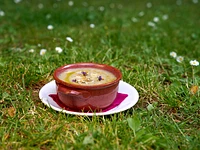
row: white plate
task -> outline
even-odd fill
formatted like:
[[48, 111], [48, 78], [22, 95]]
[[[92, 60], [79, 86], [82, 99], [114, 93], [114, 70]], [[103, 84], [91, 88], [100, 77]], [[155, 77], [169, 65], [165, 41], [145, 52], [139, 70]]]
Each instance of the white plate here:
[[43, 103], [55, 110], [58, 111], [60, 111], [64, 113], [76, 115], [82, 115], [91, 116], [95, 115], [97, 116], [104, 115], [108, 115], [116, 113], [123, 111], [124, 111], [130, 108], [136, 104], [139, 98], [139, 95], [137, 91], [134, 87], [127, 83], [123, 81], [120, 81], [119, 86], [119, 91], [117, 92], [121, 93], [128, 94], [128, 95], [122, 103], [116, 107], [108, 111], [104, 112], [88, 113], [80, 112], [68, 111], [61, 108], [49, 95], [52, 94], [56, 94], [56, 87], [55, 80], [52, 81], [46, 84], [40, 89], [39, 93], [39, 97]]

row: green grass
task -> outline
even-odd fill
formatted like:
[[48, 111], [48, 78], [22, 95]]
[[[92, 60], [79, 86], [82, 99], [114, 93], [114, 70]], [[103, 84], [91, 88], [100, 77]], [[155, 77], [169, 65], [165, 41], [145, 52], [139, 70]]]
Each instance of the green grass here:
[[[24, 0], [17, 4], [12, 0], [1, 0], [0, 9], [5, 12], [5, 16], [0, 16], [0, 100], [0, 149], [119, 149], [176, 149], [195, 150], [200, 149], [200, 136], [199, 123], [200, 113], [199, 108], [200, 92], [191, 93], [191, 87], [199, 86], [200, 80], [200, 66], [192, 67], [189, 62], [195, 59], [200, 61], [200, 26], [199, 13], [200, 2], [196, 4], [191, 0], [183, 0], [181, 5], [177, 5], [177, 1], [171, 0], [132, 1], [128, 0], [124, 1], [75, 1], [73, 6], [68, 6], [68, 1], [44, 0], [42, 9], [38, 9], [39, 0], [32, 1]], [[138, 90], [140, 97], [139, 102], [129, 110], [108, 116], [76, 116], [57, 112], [47, 107], [39, 100], [38, 93], [41, 87], [53, 79], [52, 74], [55, 69], [62, 65], [78, 62], [91, 62], [108, 64], [119, 68], [123, 74], [123, 80], [132, 85]], [[174, 51], [185, 60], [180, 64], [168, 54]], [[153, 17], [159, 17], [159, 22], [154, 22], [155, 27], [148, 26], [148, 22], [153, 22]], [[42, 48], [48, 49], [44, 56], [39, 56]], [[58, 46], [62, 48], [63, 52], [59, 54], [54, 49]], [[75, 41], [71, 43], [65, 40], [68, 35]], [[53, 30], [46, 29], [49, 24], [54, 26]], [[152, 4], [151, 8], [145, 7], [148, 2]], [[95, 28], [88, 27], [91, 23], [95, 24]], [[161, 19], [165, 15], [169, 16], [167, 20]], [[132, 17], [137, 18], [138, 22], [133, 22]], [[104, 11], [100, 11], [100, 6], [104, 6]], [[35, 49], [34, 53], [30, 53], [29, 49]], [[140, 17], [141, 11], [145, 14]]]

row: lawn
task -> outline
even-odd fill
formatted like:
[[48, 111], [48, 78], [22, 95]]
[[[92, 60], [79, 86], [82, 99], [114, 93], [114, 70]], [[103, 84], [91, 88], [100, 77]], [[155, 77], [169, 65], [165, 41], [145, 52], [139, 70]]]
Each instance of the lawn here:
[[[200, 59], [200, 1], [196, 0], [123, 0], [90, 0], [86, 1], [76, 0], [72, 1], [62, 0], [0, 0], [0, 125], [0, 149], [18, 149], [23, 150], [40, 149], [44, 150], [51, 149], [93, 149], [97, 150], [110, 149], [139, 149], [143, 150], [150, 149], [196, 150], [200, 149], [200, 67], [198, 63]], [[136, 88], [140, 97], [136, 105], [126, 111], [106, 116], [78, 116], [55, 111], [42, 103], [38, 95], [40, 90], [44, 85], [53, 80], [53, 73], [55, 69], [65, 64], [70, 64], [79, 62], [90, 62], [107, 64], [120, 69], [123, 75], [123, 80]]]

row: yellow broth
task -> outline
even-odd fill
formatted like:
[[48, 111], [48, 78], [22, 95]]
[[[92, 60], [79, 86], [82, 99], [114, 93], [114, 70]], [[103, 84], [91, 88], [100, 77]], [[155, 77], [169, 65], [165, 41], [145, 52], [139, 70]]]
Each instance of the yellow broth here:
[[93, 85], [97, 85], [102, 84], [109, 83], [115, 80], [116, 78], [116, 76], [110, 72], [105, 70], [94, 68], [77, 68], [75, 69], [69, 69], [66, 71], [62, 72], [59, 76], [60, 79], [66, 82], [71, 84], [84, 85], [89, 85], [87, 86]]

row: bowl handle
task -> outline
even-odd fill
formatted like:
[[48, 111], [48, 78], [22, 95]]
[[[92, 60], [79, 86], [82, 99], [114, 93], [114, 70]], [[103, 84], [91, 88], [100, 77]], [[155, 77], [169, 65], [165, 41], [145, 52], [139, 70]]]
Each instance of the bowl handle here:
[[82, 90], [73, 90], [66, 87], [61, 86], [63, 85], [58, 84], [57, 87], [57, 91], [63, 93], [67, 95], [76, 96], [78, 96], [85, 99], [89, 98], [91, 96], [90, 92]]

